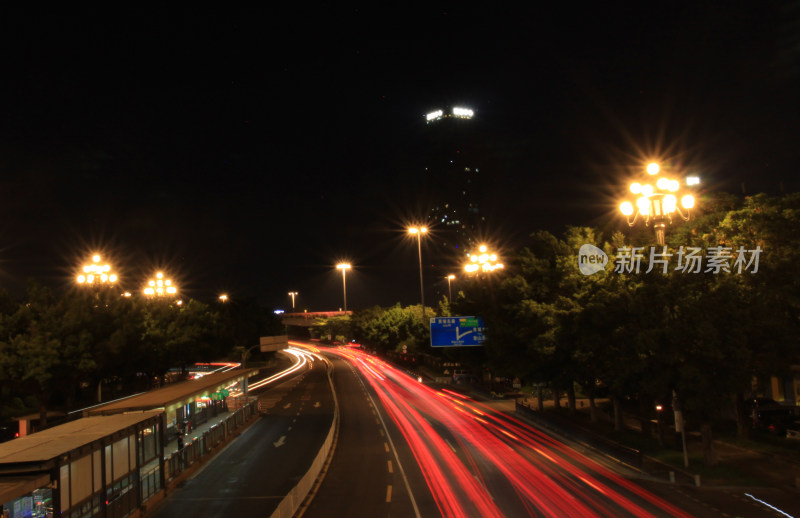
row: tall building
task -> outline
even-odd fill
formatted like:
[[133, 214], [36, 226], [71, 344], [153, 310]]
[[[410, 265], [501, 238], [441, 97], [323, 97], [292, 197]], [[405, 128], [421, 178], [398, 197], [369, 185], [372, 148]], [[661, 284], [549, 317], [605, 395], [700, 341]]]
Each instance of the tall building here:
[[446, 110], [437, 110], [426, 114], [423, 136], [422, 156], [427, 193], [428, 211], [427, 217], [438, 252], [449, 262], [461, 263], [469, 252], [475, 247], [480, 236], [485, 218], [482, 213], [481, 184], [483, 155], [479, 127], [473, 110], [461, 107], [453, 107]]

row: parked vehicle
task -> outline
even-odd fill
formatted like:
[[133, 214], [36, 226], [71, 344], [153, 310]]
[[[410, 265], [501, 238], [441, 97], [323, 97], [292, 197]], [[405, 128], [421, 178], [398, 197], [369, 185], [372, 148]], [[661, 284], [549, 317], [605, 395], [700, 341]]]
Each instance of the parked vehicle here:
[[796, 426], [796, 422], [800, 414], [800, 407], [778, 403], [772, 399], [768, 398], [754, 398], [750, 403], [750, 413], [754, 429], [763, 430], [782, 436], [787, 435], [787, 430], [792, 429]]

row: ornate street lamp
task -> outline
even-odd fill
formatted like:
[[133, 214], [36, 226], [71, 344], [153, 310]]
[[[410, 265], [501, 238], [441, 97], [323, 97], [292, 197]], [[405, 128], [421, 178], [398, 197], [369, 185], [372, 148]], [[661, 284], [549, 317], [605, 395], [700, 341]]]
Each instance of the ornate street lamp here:
[[[689, 219], [691, 210], [695, 205], [695, 200], [693, 195], [681, 190], [681, 181], [663, 176], [656, 178], [662, 171], [658, 163], [652, 163], [647, 166], [648, 177], [642, 182], [632, 182], [629, 187], [630, 192], [639, 196], [634, 204], [629, 201], [625, 201], [620, 204], [620, 211], [626, 216], [629, 226], [633, 226], [641, 215], [646, 225], [652, 224], [655, 230], [657, 242], [661, 246], [665, 246], [665, 229], [667, 223], [672, 223], [672, 217], [675, 213], [685, 220]], [[686, 177], [685, 186], [691, 186], [699, 184], [699, 177]]]
[[117, 275], [113, 273], [110, 265], [106, 264], [101, 264], [101, 258], [99, 254], [94, 254], [91, 259], [91, 263], [83, 266], [82, 271], [76, 278], [77, 283], [83, 285], [110, 285], [115, 283], [118, 279]]
[[472, 253], [468, 255], [469, 261], [464, 268], [465, 273], [474, 274], [480, 272], [488, 273], [499, 269], [503, 269], [504, 265], [498, 261], [498, 257], [496, 253], [491, 252], [486, 245], [480, 245], [478, 253]]
[[157, 272], [155, 278], [148, 281], [147, 285], [142, 292], [149, 297], [160, 297], [170, 295], [174, 295], [178, 292], [177, 287], [173, 284], [172, 280], [164, 278], [164, 274], [161, 272]]

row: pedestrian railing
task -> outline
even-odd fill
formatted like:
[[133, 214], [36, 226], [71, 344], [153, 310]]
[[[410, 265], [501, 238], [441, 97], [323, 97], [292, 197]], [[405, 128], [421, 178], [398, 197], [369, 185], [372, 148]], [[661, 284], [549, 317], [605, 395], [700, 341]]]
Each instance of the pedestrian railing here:
[[157, 466], [140, 476], [140, 484], [143, 502], [147, 500], [156, 493], [161, 490], [161, 485], [160, 468]]
[[[229, 436], [253, 417], [257, 412], [257, 401], [253, 400], [236, 411], [224, 421], [211, 427], [201, 435], [170, 455], [165, 461], [165, 475], [167, 482], [172, 480], [212, 451], [214, 447], [225, 441]], [[144, 476], [141, 482], [144, 483]]]

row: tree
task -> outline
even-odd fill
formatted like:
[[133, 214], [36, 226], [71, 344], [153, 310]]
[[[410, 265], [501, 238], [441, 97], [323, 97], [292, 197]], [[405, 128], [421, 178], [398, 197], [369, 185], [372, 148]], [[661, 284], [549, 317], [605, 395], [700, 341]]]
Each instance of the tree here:
[[4, 318], [3, 335], [0, 345], [0, 377], [18, 382], [35, 395], [39, 404], [40, 424], [46, 427], [47, 419], [47, 407], [57, 379], [62, 375], [64, 367], [60, 353], [61, 343], [56, 332], [58, 319], [53, 295], [51, 291], [31, 281], [28, 290], [28, 302], [19, 305], [13, 314]]

